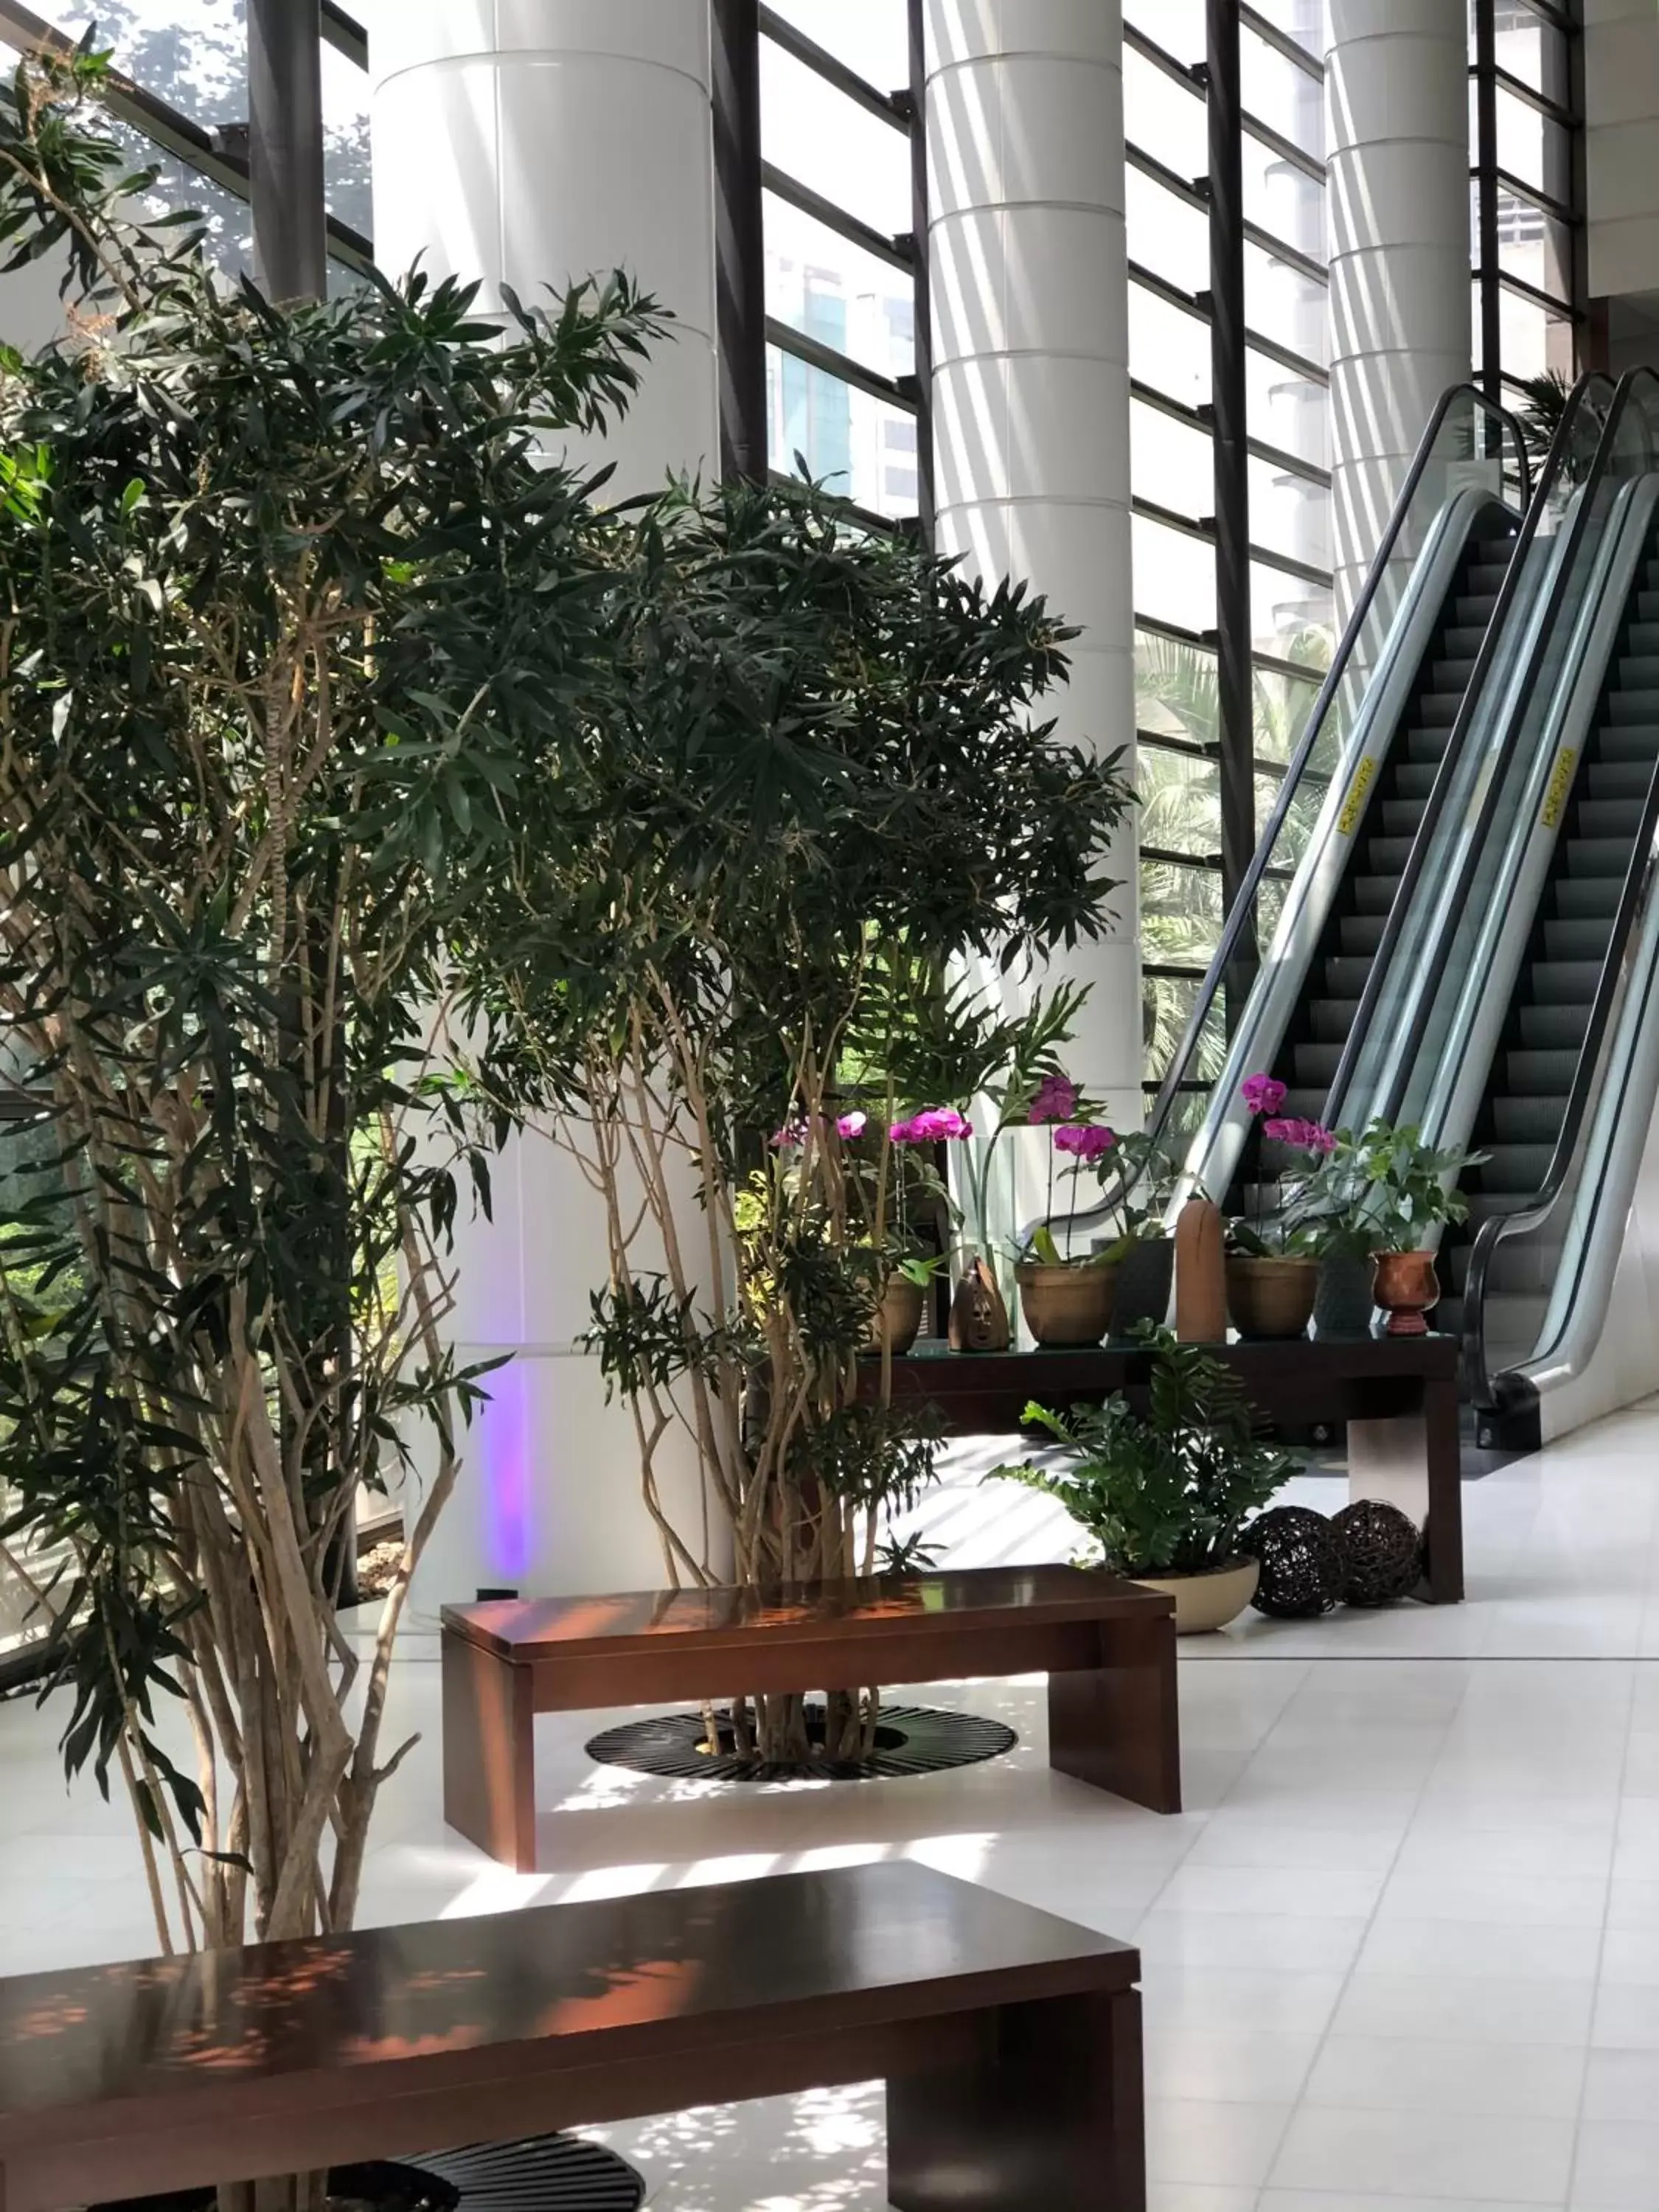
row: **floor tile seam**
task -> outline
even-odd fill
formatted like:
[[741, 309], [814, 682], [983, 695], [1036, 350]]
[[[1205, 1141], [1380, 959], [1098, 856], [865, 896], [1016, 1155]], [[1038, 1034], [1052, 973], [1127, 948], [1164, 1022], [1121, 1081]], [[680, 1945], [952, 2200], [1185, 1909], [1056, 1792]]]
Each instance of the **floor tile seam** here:
[[1633, 1717], [1635, 1682], [1632, 1677], [1626, 1722], [1625, 1746], [1620, 1762], [1617, 1802], [1620, 1811], [1615, 1816], [1613, 1855], [1611, 1861], [1596, 1954], [1595, 1976], [1592, 1992], [1589, 2032], [1580, 2081], [1577, 2109], [1574, 2121], [1567, 2189], [1568, 2205], [1574, 2202], [1579, 2167], [1589, 2069], [1602, 1989], [1611, 1905], [1612, 1876], [1611, 1865], [1617, 1863], [1618, 1839], [1626, 1795], [1624, 1785], [1629, 1772], [1631, 1723]]

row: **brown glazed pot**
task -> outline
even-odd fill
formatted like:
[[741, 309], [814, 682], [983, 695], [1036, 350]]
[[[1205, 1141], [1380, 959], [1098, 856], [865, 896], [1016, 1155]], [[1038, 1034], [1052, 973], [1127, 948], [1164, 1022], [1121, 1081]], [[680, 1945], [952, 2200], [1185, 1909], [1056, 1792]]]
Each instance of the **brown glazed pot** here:
[[1115, 1300], [1117, 1270], [1115, 1265], [1055, 1266], [1033, 1262], [1018, 1265], [1016, 1273], [1024, 1318], [1035, 1341], [1041, 1346], [1078, 1348], [1099, 1345], [1105, 1337]]
[[866, 1348], [878, 1352], [887, 1350], [896, 1357], [909, 1351], [920, 1330], [925, 1306], [925, 1287], [896, 1273], [889, 1277], [872, 1319]]
[[1227, 1303], [1231, 1319], [1243, 1338], [1290, 1340], [1304, 1335], [1311, 1316], [1319, 1278], [1319, 1262], [1310, 1258], [1249, 1256], [1234, 1253], [1226, 1261]]
[[1387, 1312], [1386, 1334], [1395, 1336], [1415, 1336], [1429, 1333], [1425, 1314], [1438, 1304], [1441, 1295], [1433, 1251], [1416, 1251], [1376, 1254], [1375, 1293], [1377, 1305]]

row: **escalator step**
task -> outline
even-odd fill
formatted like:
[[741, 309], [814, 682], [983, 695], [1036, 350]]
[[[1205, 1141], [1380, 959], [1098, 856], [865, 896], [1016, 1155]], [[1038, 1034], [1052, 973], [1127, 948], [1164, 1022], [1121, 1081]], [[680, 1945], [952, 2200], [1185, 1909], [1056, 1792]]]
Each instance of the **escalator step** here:
[[1504, 1052], [1503, 1061], [1507, 1094], [1512, 1097], [1565, 1097], [1571, 1090], [1579, 1058], [1576, 1049], [1533, 1048], [1522, 1048]]
[[1546, 1178], [1553, 1147], [1552, 1142], [1522, 1143], [1496, 1143], [1486, 1147], [1490, 1158], [1477, 1169], [1469, 1171], [1471, 1183], [1483, 1194], [1525, 1194], [1536, 1190]]
[[1306, 1001], [1304, 1011], [1304, 1018], [1315, 1042], [1342, 1044], [1349, 1036], [1358, 1008], [1358, 999], [1336, 999], [1319, 998]]
[[1624, 647], [1626, 652], [1659, 658], [1659, 621], [1638, 621], [1629, 623], [1625, 634]]
[[1428, 689], [1437, 694], [1455, 694], [1460, 700], [1468, 689], [1474, 670], [1474, 657], [1437, 659], [1430, 665], [1428, 675]]
[[1599, 761], [1641, 762], [1651, 765], [1659, 756], [1659, 720], [1639, 726], [1603, 722], [1593, 738], [1593, 757]]
[[1495, 598], [1500, 591], [1508, 574], [1510, 562], [1507, 552], [1502, 558], [1477, 560], [1471, 562], [1465, 573], [1463, 580], [1472, 589], [1489, 592]]
[[1413, 839], [1421, 823], [1425, 808], [1425, 800], [1419, 798], [1389, 798], [1380, 802], [1377, 809], [1384, 834], [1390, 838]]
[[1613, 689], [1606, 694], [1603, 702], [1604, 720], [1623, 726], [1659, 723], [1659, 689], [1650, 688], [1642, 689]]
[[1468, 629], [1478, 630], [1483, 635], [1489, 626], [1496, 607], [1497, 593], [1476, 592], [1461, 588], [1449, 604], [1450, 628], [1458, 631]]
[[1374, 956], [1379, 949], [1387, 919], [1386, 914], [1364, 912], [1343, 916], [1339, 921], [1339, 938], [1344, 956]]
[[1299, 1042], [1293, 1048], [1291, 1058], [1297, 1088], [1317, 1089], [1322, 1099], [1336, 1073], [1341, 1051], [1340, 1045], [1326, 1042]]
[[1550, 961], [1594, 962], [1598, 968], [1606, 953], [1611, 933], [1607, 920], [1598, 917], [1587, 919], [1551, 919], [1543, 923], [1543, 936], [1546, 952]]
[[1322, 963], [1326, 997], [1334, 1000], [1351, 1001], [1357, 1006], [1374, 963], [1370, 957], [1362, 955], [1327, 955]]
[[1623, 651], [1616, 655], [1612, 666], [1611, 678], [1613, 688], [1617, 691], [1645, 690], [1650, 693], [1659, 692], [1659, 653], [1647, 654], [1633, 647], [1627, 638]]
[[[1487, 1275], [1489, 1291], [1525, 1295], [1547, 1291], [1553, 1285], [1560, 1255], [1559, 1244], [1543, 1238], [1539, 1232], [1528, 1232], [1500, 1243]], [[1439, 1277], [1448, 1291], [1461, 1297], [1467, 1284], [1473, 1243], [1465, 1238], [1455, 1244], [1442, 1243], [1438, 1266]]]
[[1621, 876], [1583, 876], [1571, 878], [1558, 874], [1548, 886], [1547, 895], [1558, 915], [1565, 919], [1604, 919], [1610, 924], [1616, 915], [1622, 887]]
[[1640, 825], [1641, 805], [1639, 799], [1615, 798], [1587, 798], [1578, 800], [1574, 815], [1573, 825], [1576, 835], [1594, 839], [1619, 838], [1633, 842]]
[[1565, 1095], [1547, 1094], [1523, 1097], [1501, 1093], [1487, 1100], [1493, 1136], [1498, 1143], [1553, 1146], [1562, 1123], [1567, 1104]]
[[[1455, 623], [1442, 631], [1440, 642], [1447, 654], [1457, 659], [1468, 660], [1472, 665], [1486, 637], [1487, 624]], [[1659, 625], [1656, 625], [1655, 637], [1659, 639]]]
[[1508, 1193], [1472, 1193], [1468, 1199], [1468, 1219], [1474, 1224], [1497, 1216], [1512, 1214], [1526, 1211], [1533, 1194], [1529, 1191]]
[[1430, 728], [1413, 724], [1406, 728], [1403, 738], [1403, 758], [1414, 763], [1437, 765], [1444, 757], [1450, 726]]
[[1524, 974], [1523, 985], [1534, 1005], [1586, 1006], [1595, 994], [1601, 973], [1601, 963], [1593, 960], [1557, 960], [1534, 961]]
[[1547, 1005], [1523, 1005], [1515, 1010], [1516, 1026], [1522, 1046], [1531, 1048], [1576, 1050], [1583, 1043], [1588, 1027], [1589, 1011], [1589, 1004], [1551, 1004]]
[[1347, 887], [1357, 915], [1385, 920], [1389, 911], [1397, 886], [1397, 877], [1365, 874], [1351, 878]]
[[1437, 770], [1436, 763], [1399, 759], [1392, 768], [1393, 787], [1401, 799], [1408, 798], [1425, 804], [1431, 793]]
[[1644, 587], [1636, 593], [1636, 611], [1638, 620], [1644, 623], [1659, 620], [1659, 590]]
[[[1417, 722], [1426, 727], [1443, 728], [1449, 732], [1455, 720], [1462, 701], [1463, 692], [1431, 690], [1421, 692], [1415, 703], [1414, 716]], [[1637, 695], [1645, 699], [1649, 695]]]
[[1583, 787], [1593, 799], [1599, 800], [1629, 799], [1638, 806], [1646, 796], [1652, 777], [1652, 767], [1647, 761], [1628, 760], [1607, 761], [1594, 757], [1581, 773]]
[[1631, 842], [1629, 837], [1569, 837], [1560, 849], [1565, 851], [1566, 870], [1572, 877], [1623, 879], [1631, 859]]
[[1280, 1111], [1287, 1117], [1314, 1121], [1319, 1120], [1322, 1114], [1328, 1094], [1327, 1086], [1318, 1086], [1299, 1089], [1293, 1085], [1287, 1090]]
[[1409, 857], [1413, 840], [1408, 836], [1392, 836], [1385, 835], [1370, 836], [1365, 842], [1366, 857], [1370, 866], [1378, 875], [1388, 874], [1396, 878], [1403, 872]]

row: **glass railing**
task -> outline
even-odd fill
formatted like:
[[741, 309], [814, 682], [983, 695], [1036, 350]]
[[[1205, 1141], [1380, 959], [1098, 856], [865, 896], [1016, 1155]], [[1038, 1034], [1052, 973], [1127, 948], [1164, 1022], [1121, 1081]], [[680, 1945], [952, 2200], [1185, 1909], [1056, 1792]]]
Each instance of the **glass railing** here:
[[1416, 665], [1406, 666], [1411, 639], [1420, 653], [1426, 594], [1444, 592], [1449, 539], [1480, 498], [1504, 502], [1518, 518], [1529, 492], [1525, 443], [1516, 421], [1469, 385], [1443, 395], [1419, 445], [1370, 568], [1290, 762], [1250, 867], [1230, 908], [1186, 1028], [1148, 1118], [1148, 1130], [1170, 1146], [1186, 1135], [1184, 1189], [1200, 1182], [1217, 1195], [1230, 1176], [1243, 1129], [1235, 1096], [1243, 1073], [1271, 1064], [1328, 908], [1352, 823], [1343, 817], [1374, 781]]

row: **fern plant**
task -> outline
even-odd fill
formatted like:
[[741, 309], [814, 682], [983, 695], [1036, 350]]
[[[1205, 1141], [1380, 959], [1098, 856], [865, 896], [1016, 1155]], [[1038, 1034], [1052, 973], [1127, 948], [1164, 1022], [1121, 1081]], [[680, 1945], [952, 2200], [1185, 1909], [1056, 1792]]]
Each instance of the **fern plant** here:
[[1098, 1407], [1078, 1407], [1066, 1417], [1030, 1403], [1024, 1419], [1045, 1430], [1073, 1455], [1059, 1468], [1030, 1462], [997, 1467], [988, 1479], [1015, 1480], [1057, 1499], [1098, 1549], [1097, 1563], [1128, 1576], [1200, 1573], [1226, 1564], [1236, 1555], [1241, 1527], [1302, 1467], [1295, 1456], [1267, 1443], [1257, 1434], [1254, 1412], [1237, 1375], [1202, 1346], [1178, 1343], [1168, 1329], [1153, 1329], [1146, 1336], [1154, 1355], [1144, 1414], [1120, 1393]]

